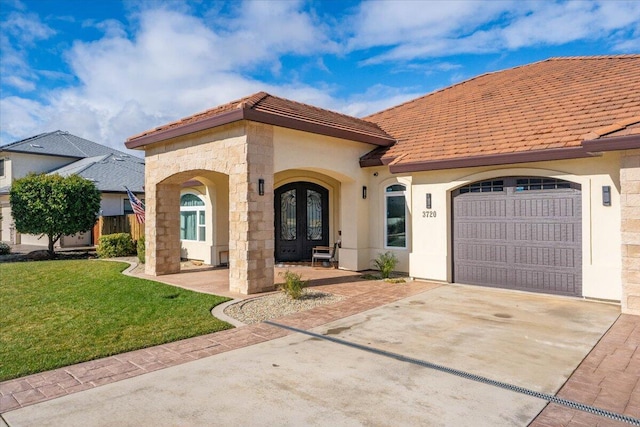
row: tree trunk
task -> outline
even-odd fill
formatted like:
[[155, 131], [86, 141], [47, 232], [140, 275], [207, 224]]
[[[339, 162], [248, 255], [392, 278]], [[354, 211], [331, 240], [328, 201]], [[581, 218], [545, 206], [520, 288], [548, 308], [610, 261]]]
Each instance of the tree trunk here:
[[49, 234], [48, 235], [48, 240], [49, 238], [48, 247], [48, 252], [51, 259], [53, 259], [55, 256], [54, 246], [56, 242], [60, 239], [61, 235], [56, 236]]

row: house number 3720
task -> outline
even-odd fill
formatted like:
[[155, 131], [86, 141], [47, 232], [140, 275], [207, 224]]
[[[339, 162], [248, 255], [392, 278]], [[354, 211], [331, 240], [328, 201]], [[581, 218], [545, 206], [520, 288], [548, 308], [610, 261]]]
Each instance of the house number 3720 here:
[[433, 210], [425, 210], [427, 211], [422, 211], [422, 217], [425, 218], [435, 218], [437, 215], [437, 211]]

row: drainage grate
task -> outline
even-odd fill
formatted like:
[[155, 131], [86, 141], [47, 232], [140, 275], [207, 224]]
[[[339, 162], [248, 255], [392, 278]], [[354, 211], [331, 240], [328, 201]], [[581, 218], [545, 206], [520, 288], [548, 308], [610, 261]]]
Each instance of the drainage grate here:
[[324, 335], [269, 321], [265, 321], [264, 323], [291, 331], [318, 338], [386, 357], [432, 369], [450, 374], [467, 379], [538, 398], [553, 403], [600, 416], [617, 421], [625, 422], [635, 426], [640, 426], [640, 419], [599, 408], [548, 394], [484, 377], [463, 371], [432, 363], [390, 352]]

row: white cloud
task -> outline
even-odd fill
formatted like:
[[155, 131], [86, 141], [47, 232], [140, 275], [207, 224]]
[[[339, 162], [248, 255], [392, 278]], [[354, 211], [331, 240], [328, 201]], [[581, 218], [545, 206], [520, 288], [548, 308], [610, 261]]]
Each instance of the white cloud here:
[[[248, 71], [260, 67], [277, 68], [281, 55], [305, 55], [335, 49], [336, 45], [326, 37], [321, 27], [294, 2], [249, 2], [241, 4], [234, 15], [225, 19], [218, 18], [214, 25], [206, 19], [167, 7], [137, 10], [134, 16], [135, 28], [126, 28], [123, 23], [112, 21], [83, 23], [102, 30], [104, 34], [100, 39], [90, 42], [76, 41], [64, 56], [79, 84], [41, 94], [42, 102], [16, 98], [3, 100], [3, 111], [11, 110], [11, 114], [0, 117], [4, 140], [21, 138], [43, 131], [62, 129], [121, 149], [127, 137], [150, 128], [261, 90], [284, 93], [304, 101], [304, 97], [327, 103], [319, 91], [303, 86], [272, 86], [253, 79]], [[21, 125], [10, 125], [10, 117], [20, 120]]]
[[407, 61], [468, 53], [477, 54], [546, 45], [553, 46], [580, 40], [607, 39], [620, 50], [637, 44], [627, 39], [617, 42], [616, 35], [620, 30], [637, 28], [640, 17], [640, 1], [567, 1], [557, 2], [545, 1], [513, 2], [509, 1], [395, 2], [371, 2], [362, 3], [359, 12], [353, 19], [354, 32], [348, 43], [349, 48], [353, 50], [384, 46], [388, 48], [361, 62], [365, 65], [394, 61]]
[[362, 3], [356, 16], [346, 24], [353, 27], [353, 35], [347, 44], [350, 49], [361, 49], [370, 47], [403, 45], [412, 43], [422, 44], [445, 39], [463, 37], [470, 31], [485, 23], [498, 17], [515, 3], [510, 1], [491, 2], [483, 1], [434, 1], [426, 2], [406, 1], [367, 1]]
[[2, 24], [2, 29], [13, 36], [22, 44], [32, 44], [36, 41], [46, 39], [55, 34], [55, 31], [47, 25], [41, 22], [37, 15], [33, 14], [28, 14], [12, 12]]
[[45, 24], [34, 14], [15, 12], [11, 12], [4, 21], [0, 22], [0, 50], [2, 54], [0, 64], [0, 73], [3, 77], [4, 84], [24, 92], [35, 90], [38, 74], [30, 68], [27, 58], [27, 48], [34, 46], [37, 41], [44, 40], [54, 35], [55, 31]]
[[[38, 102], [27, 99], [14, 96], [10, 96], [0, 99], [0, 110], [2, 114], [0, 119], [2, 124], [0, 127], [4, 136], [14, 135], [29, 136], [42, 132], [42, 127], [44, 117], [46, 117], [48, 108]], [[32, 134], [32, 129], [39, 129], [41, 130]], [[14, 140], [19, 138], [11, 138]]]

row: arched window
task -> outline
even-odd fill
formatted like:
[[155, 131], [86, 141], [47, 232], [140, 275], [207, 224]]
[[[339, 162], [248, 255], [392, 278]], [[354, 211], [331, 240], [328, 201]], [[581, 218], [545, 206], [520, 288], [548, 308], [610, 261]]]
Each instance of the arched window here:
[[194, 194], [187, 193], [181, 196], [180, 203], [180, 240], [205, 241], [206, 237], [205, 216], [205, 203], [200, 197]]
[[407, 215], [405, 191], [406, 187], [401, 184], [394, 184], [387, 187], [385, 191], [385, 209], [386, 213], [385, 242], [385, 247], [392, 248], [406, 248], [407, 244], [406, 219]]

